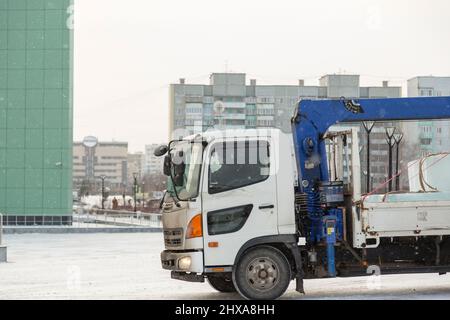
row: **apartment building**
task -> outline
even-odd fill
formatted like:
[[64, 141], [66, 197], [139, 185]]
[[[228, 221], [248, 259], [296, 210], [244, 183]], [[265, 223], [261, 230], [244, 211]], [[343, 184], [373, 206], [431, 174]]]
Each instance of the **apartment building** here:
[[[291, 119], [300, 99], [325, 99], [345, 97], [350, 98], [396, 98], [401, 97], [401, 87], [389, 86], [388, 82], [384, 81], [378, 86], [369, 87], [360, 85], [360, 76], [336, 74], [325, 75], [319, 79], [319, 86], [306, 86], [304, 80], [298, 80], [297, 85], [258, 85], [256, 79], [252, 79], [248, 82], [244, 73], [213, 73], [210, 77], [210, 84], [188, 84], [184, 79], [180, 79], [179, 83], [170, 85], [169, 124], [171, 137], [177, 137], [207, 130], [211, 128], [237, 128], [235, 129], [274, 127], [278, 128], [285, 132], [291, 132]], [[385, 182], [387, 174], [387, 167], [388, 147], [385, 139], [386, 135], [384, 127], [392, 124], [377, 124], [371, 133], [371, 171], [374, 185]], [[360, 141], [363, 147], [361, 154], [362, 159], [366, 157], [365, 138]], [[360, 137], [365, 136], [365, 131], [360, 128]], [[362, 167], [363, 173], [368, 169]]]
[[[412, 153], [423, 155], [434, 153], [450, 151], [450, 121], [446, 120], [437, 120], [433, 121], [422, 121], [411, 123], [405, 125], [405, 130], [410, 138], [409, 148], [412, 150]], [[409, 79], [407, 88], [408, 92], [408, 97], [429, 97], [450, 96], [450, 77], [421, 76]]]
[[105, 176], [105, 186], [114, 191], [122, 191], [126, 188], [128, 179], [128, 142], [99, 142], [97, 138], [91, 136], [86, 138], [81, 142], [74, 142], [73, 149], [73, 183], [75, 189], [79, 189], [83, 183], [88, 184], [97, 192], [101, 186], [101, 177]]

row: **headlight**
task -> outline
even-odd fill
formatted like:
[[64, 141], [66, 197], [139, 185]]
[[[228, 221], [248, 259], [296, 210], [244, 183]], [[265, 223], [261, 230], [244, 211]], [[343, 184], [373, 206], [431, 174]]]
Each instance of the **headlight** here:
[[191, 266], [191, 257], [184, 257], [179, 259], [178, 264], [179, 269], [184, 270], [189, 270]]

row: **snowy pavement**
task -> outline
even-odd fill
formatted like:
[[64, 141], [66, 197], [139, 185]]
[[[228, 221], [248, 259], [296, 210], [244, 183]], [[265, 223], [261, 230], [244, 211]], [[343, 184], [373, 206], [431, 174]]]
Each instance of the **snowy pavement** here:
[[[199, 284], [171, 280], [169, 272], [161, 269], [159, 255], [163, 247], [162, 234], [143, 233], [141, 234], [40, 234], [6, 235], [4, 240], [8, 246], [8, 264], [0, 264], [0, 299], [191, 299], [195, 300], [208, 299], [239, 299], [238, 294], [222, 294], [214, 291], [207, 283]], [[305, 280], [306, 297], [295, 292], [294, 282], [282, 299], [450, 299], [450, 275], [440, 276], [436, 274], [383, 276], [379, 278], [357, 278]]]

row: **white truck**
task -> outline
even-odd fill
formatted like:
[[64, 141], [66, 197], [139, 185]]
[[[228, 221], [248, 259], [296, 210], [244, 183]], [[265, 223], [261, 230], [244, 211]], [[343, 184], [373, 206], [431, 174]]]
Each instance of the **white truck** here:
[[[276, 129], [244, 130], [231, 130], [207, 132], [172, 141], [156, 150], [155, 155], [164, 157], [164, 172], [169, 178], [169, 187], [161, 204], [165, 249], [161, 254], [162, 268], [170, 270], [173, 279], [198, 282], [207, 281], [220, 292], [237, 292], [246, 299], [276, 299], [286, 291], [291, 280], [296, 280], [296, 291], [304, 293], [303, 280], [308, 278], [359, 276], [375, 270], [384, 274], [429, 272], [444, 273], [450, 271], [450, 196], [446, 192], [378, 194], [361, 194], [361, 185], [358, 134], [356, 130], [333, 133], [328, 132], [331, 125], [348, 122], [435, 119], [450, 118], [450, 98], [397, 99], [301, 101], [292, 120], [292, 133], [284, 133]], [[334, 153], [326, 152], [329, 144], [334, 146]]]

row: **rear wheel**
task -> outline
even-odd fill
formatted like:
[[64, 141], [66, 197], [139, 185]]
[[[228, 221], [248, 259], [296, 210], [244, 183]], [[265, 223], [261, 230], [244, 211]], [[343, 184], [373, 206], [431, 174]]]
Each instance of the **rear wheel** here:
[[446, 239], [441, 245], [440, 259], [441, 265], [450, 265], [450, 239]]
[[233, 282], [238, 292], [246, 299], [265, 300], [271, 300], [276, 299], [285, 293], [289, 285], [291, 278], [291, 268], [288, 260], [282, 252], [275, 248], [267, 246], [250, 249], [242, 256], [237, 264], [233, 274]]
[[227, 293], [237, 292], [236, 291], [231, 276], [232, 275], [221, 275], [217, 276], [215, 275], [213, 276], [209, 276], [207, 279], [210, 285], [216, 290], [220, 292]]

